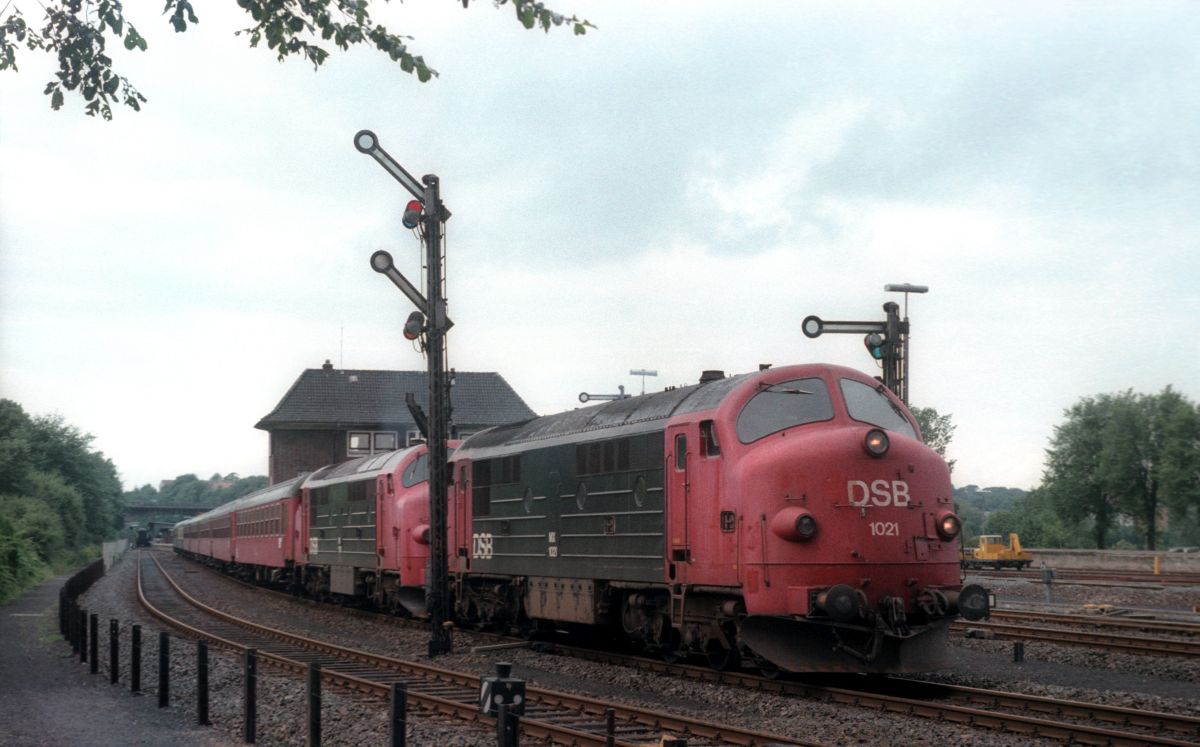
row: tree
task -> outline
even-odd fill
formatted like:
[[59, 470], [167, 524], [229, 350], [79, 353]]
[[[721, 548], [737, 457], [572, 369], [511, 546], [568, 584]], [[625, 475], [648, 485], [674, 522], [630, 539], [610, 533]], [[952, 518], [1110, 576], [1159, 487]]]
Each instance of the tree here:
[[1147, 549], [1157, 549], [1161, 510], [1166, 507], [1184, 523], [1200, 509], [1200, 416], [1195, 405], [1169, 386], [1156, 395], [1135, 394], [1132, 390], [1084, 399], [1065, 412], [1067, 422], [1057, 427], [1047, 457], [1044, 487], [1068, 517], [1078, 520], [1091, 519], [1098, 547], [1103, 547], [1118, 515], [1131, 519]]
[[[913, 406], [910, 410], [919, 425], [924, 442], [945, 459], [947, 449], [951, 442], [957, 426], [952, 422], [950, 414], [942, 415], [934, 408], [930, 407], [926, 408]], [[947, 460], [947, 466], [952, 472], [956, 460]]]
[[1111, 412], [1110, 395], [1102, 395], [1097, 398], [1084, 398], [1063, 413], [1067, 420], [1055, 428], [1050, 447], [1047, 451], [1042, 486], [1065, 520], [1079, 522], [1091, 520], [1095, 547], [1104, 549], [1118, 513], [1115, 497], [1106, 488], [1100, 474], [1104, 431]]
[[[62, 108], [65, 92], [79, 92], [86, 103], [86, 114], [111, 120], [113, 102], [138, 110], [147, 99], [123, 76], [114, 71], [113, 60], [106, 52], [108, 41], [120, 40], [126, 50], [146, 51], [148, 42], [125, 17], [121, 0], [64, 0], [40, 2], [46, 16], [41, 28], [28, 25], [14, 0], [0, 10], [0, 70], [17, 70], [17, 51], [21, 46], [55, 55], [59, 69], [44, 90], [54, 110]], [[373, 21], [369, 12], [370, 0], [236, 0], [252, 21], [252, 25], [235, 33], [246, 36], [252, 48], [264, 41], [280, 62], [293, 55], [310, 62], [316, 71], [327, 60], [333, 47], [344, 51], [360, 43], [374, 48], [424, 83], [438, 73], [408, 47], [412, 37], [395, 34]], [[579, 36], [594, 27], [589, 21], [555, 12], [536, 0], [511, 0], [517, 20], [527, 29], [541, 28], [548, 33], [554, 27], [567, 25]], [[200, 21], [190, 0], [166, 0], [163, 12], [176, 32], [184, 32]], [[493, 0], [498, 8], [508, 0]], [[465, 9], [471, 0], [461, 0]]]

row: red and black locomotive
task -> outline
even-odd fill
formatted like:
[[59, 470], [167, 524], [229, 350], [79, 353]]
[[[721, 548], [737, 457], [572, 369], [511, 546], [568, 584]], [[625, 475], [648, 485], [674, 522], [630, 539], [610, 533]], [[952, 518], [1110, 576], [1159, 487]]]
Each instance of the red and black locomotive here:
[[[667, 657], [698, 654], [718, 668], [743, 664], [791, 671], [910, 672], [945, 667], [947, 628], [957, 616], [978, 619], [989, 614], [990, 594], [979, 586], [962, 587], [949, 473], [943, 460], [922, 442], [910, 412], [885, 387], [858, 371], [830, 365], [798, 365], [727, 377], [715, 374], [700, 383], [489, 429], [466, 440], [452, 453], [449, 516], [450, 575], [457, 619], [461, 624], [533, 632], [543, 629], [605, 630]], [[426, 451], [419, 447], [323, 469], [285, 489], [278, 485], [178, 526], [180, 549], [263, 575], [240, 551], [237, 511], [256, 508], [270, 491], [287, 490], [294, 506], [266, 575], [306, 587], [314, 593], [365, 597], [398, 612], [422, 614], [423, 565], [428, 562], [428, 492], [417, 464]], [[192, 535], [209, 524], [232, 534], [231, 542], [204, 544]]]

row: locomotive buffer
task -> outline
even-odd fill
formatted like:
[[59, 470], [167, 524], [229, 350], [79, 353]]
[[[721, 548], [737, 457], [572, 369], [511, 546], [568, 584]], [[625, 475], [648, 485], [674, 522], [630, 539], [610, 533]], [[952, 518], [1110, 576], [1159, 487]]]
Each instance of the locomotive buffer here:
[[377, 136], [369, 130], [360, 130], [354, 137], [355, 149], [372, 157], [414, 197], [406, 206], [402, 223], [409, 228], [420, 228], [426, 252], [426, 284], [429, 295], [428, 300], [397, 270], [389, 252], [376, 251], [370, 258], [371, 269], [387, 276], [417, 308], [404, 324], [404, 336], [411, 341], [423, 338], [422, 345], [427, 357], [429, 417], [428, 428], [430, 523], [430, 562], [427, 607], [430, 613], [431, 635], [428, 650], [430, 656], [452, 652], [447, 543], [448, 458], [446, 441], [449, 434], [449, 381], [446, 375], [445, 335], [453, 323], [447, 316], [443, 288], [443, 226], [451, 215], [440, 199], [440, 183], [437, 175], [425, 175], [420, 183], [380, 147]]

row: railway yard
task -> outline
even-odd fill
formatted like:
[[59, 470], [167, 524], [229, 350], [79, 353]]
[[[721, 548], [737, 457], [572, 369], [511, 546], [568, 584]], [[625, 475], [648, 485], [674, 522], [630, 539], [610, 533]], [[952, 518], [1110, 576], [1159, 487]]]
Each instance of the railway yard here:
[[[560, 641], [529, 647], [470, 652], [473, 647], [504, 645], [496, 635], [455, 630], [453, 655], [427, 658], [428, 628], [385, 616], [324, 605], [246, 586], [160, 549], [129, 555], [79, 600], [83, 608], [120, 621], [121, 646], [127, 647], [132, 623], [143, 625], [144, 662], [156, 661], [157, 630], [171, 630], [172, 702], [184, 719], [194, 714], [196, 654], [188, 635], [153, 616], [146, 604], [218, 638], [260, 650], [257, 743], [288, 746], [305, 742], [304, 666], [319, 661], [327, 676], [322, 709], [323, 745], [387, 745], [388, 713], [380, 682], [406, 681], [409, 694], [409, 745], [496, 745], [494, 721], [477, 716], [479, 677], [494, 674], [497, 662], [512, 662], [514, 676], [526, 681], [529, 708], [522, 722], [522, 743], [604, 744], [605, 708], [613, 708], [616, 745], [659, 744], [664, 737], [684, 737], [688, 744], [906, 745], [1163, 744], [1200, 744], [1200, 615], [1193, 612], [1200, 590], [1190, 579], [1111, 580], [1058, 578], [1048, 605], [1040, 577], [980, 572], [979, 578], [996, 591], [999, 606], [991, 621], [958, 625], [952, 633], [955, 667], [918, 677], [765, 678], [758, 672], [717, 672], [696, 662], [666, 662], [598, 653]], [[242, 723], [242, 660], [224, 651], [210, 658], [211, 721], [232, 745], [240, 742]], [[192, 598], [229, 615], [312, 640], [299, 643], [234, 625], [190, 604], [168, 583], [168, 577]], [[144, 690], [157, 688], [155, 667], [143, 665]], [[275, 655], [294, 661], [293, 670], [269, 663]], [[351, 658], [314, 642], [358, 650]], [[1024, 646], [1023, 662], [1013, 662], [1017, 645]], [[342, 671], [340, 687], [328, 679], [333, 671]], [[145, 602], [137, 601], [139, 569]]]

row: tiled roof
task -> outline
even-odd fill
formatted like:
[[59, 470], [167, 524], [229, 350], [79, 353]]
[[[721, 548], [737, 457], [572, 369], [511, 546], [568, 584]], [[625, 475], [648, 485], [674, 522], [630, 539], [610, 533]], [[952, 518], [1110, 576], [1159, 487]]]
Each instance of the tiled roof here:
[[[293, 427], [363, 427], [378, 424], [412, 424], [413, 420], [405, 404], [405, 393], [412, 392], [423, 409], [428, 413], [427, 372], [409, 371], [339, 370], [331, 368], [306, 369], [272, 411], [261, 419], [255, 427], [264, 430]], [[456, 372], [451, 394], [453, 422], [460, 425], [489, 426], [524, 420], [537, 416], [502, 377], [496, 372]]]

